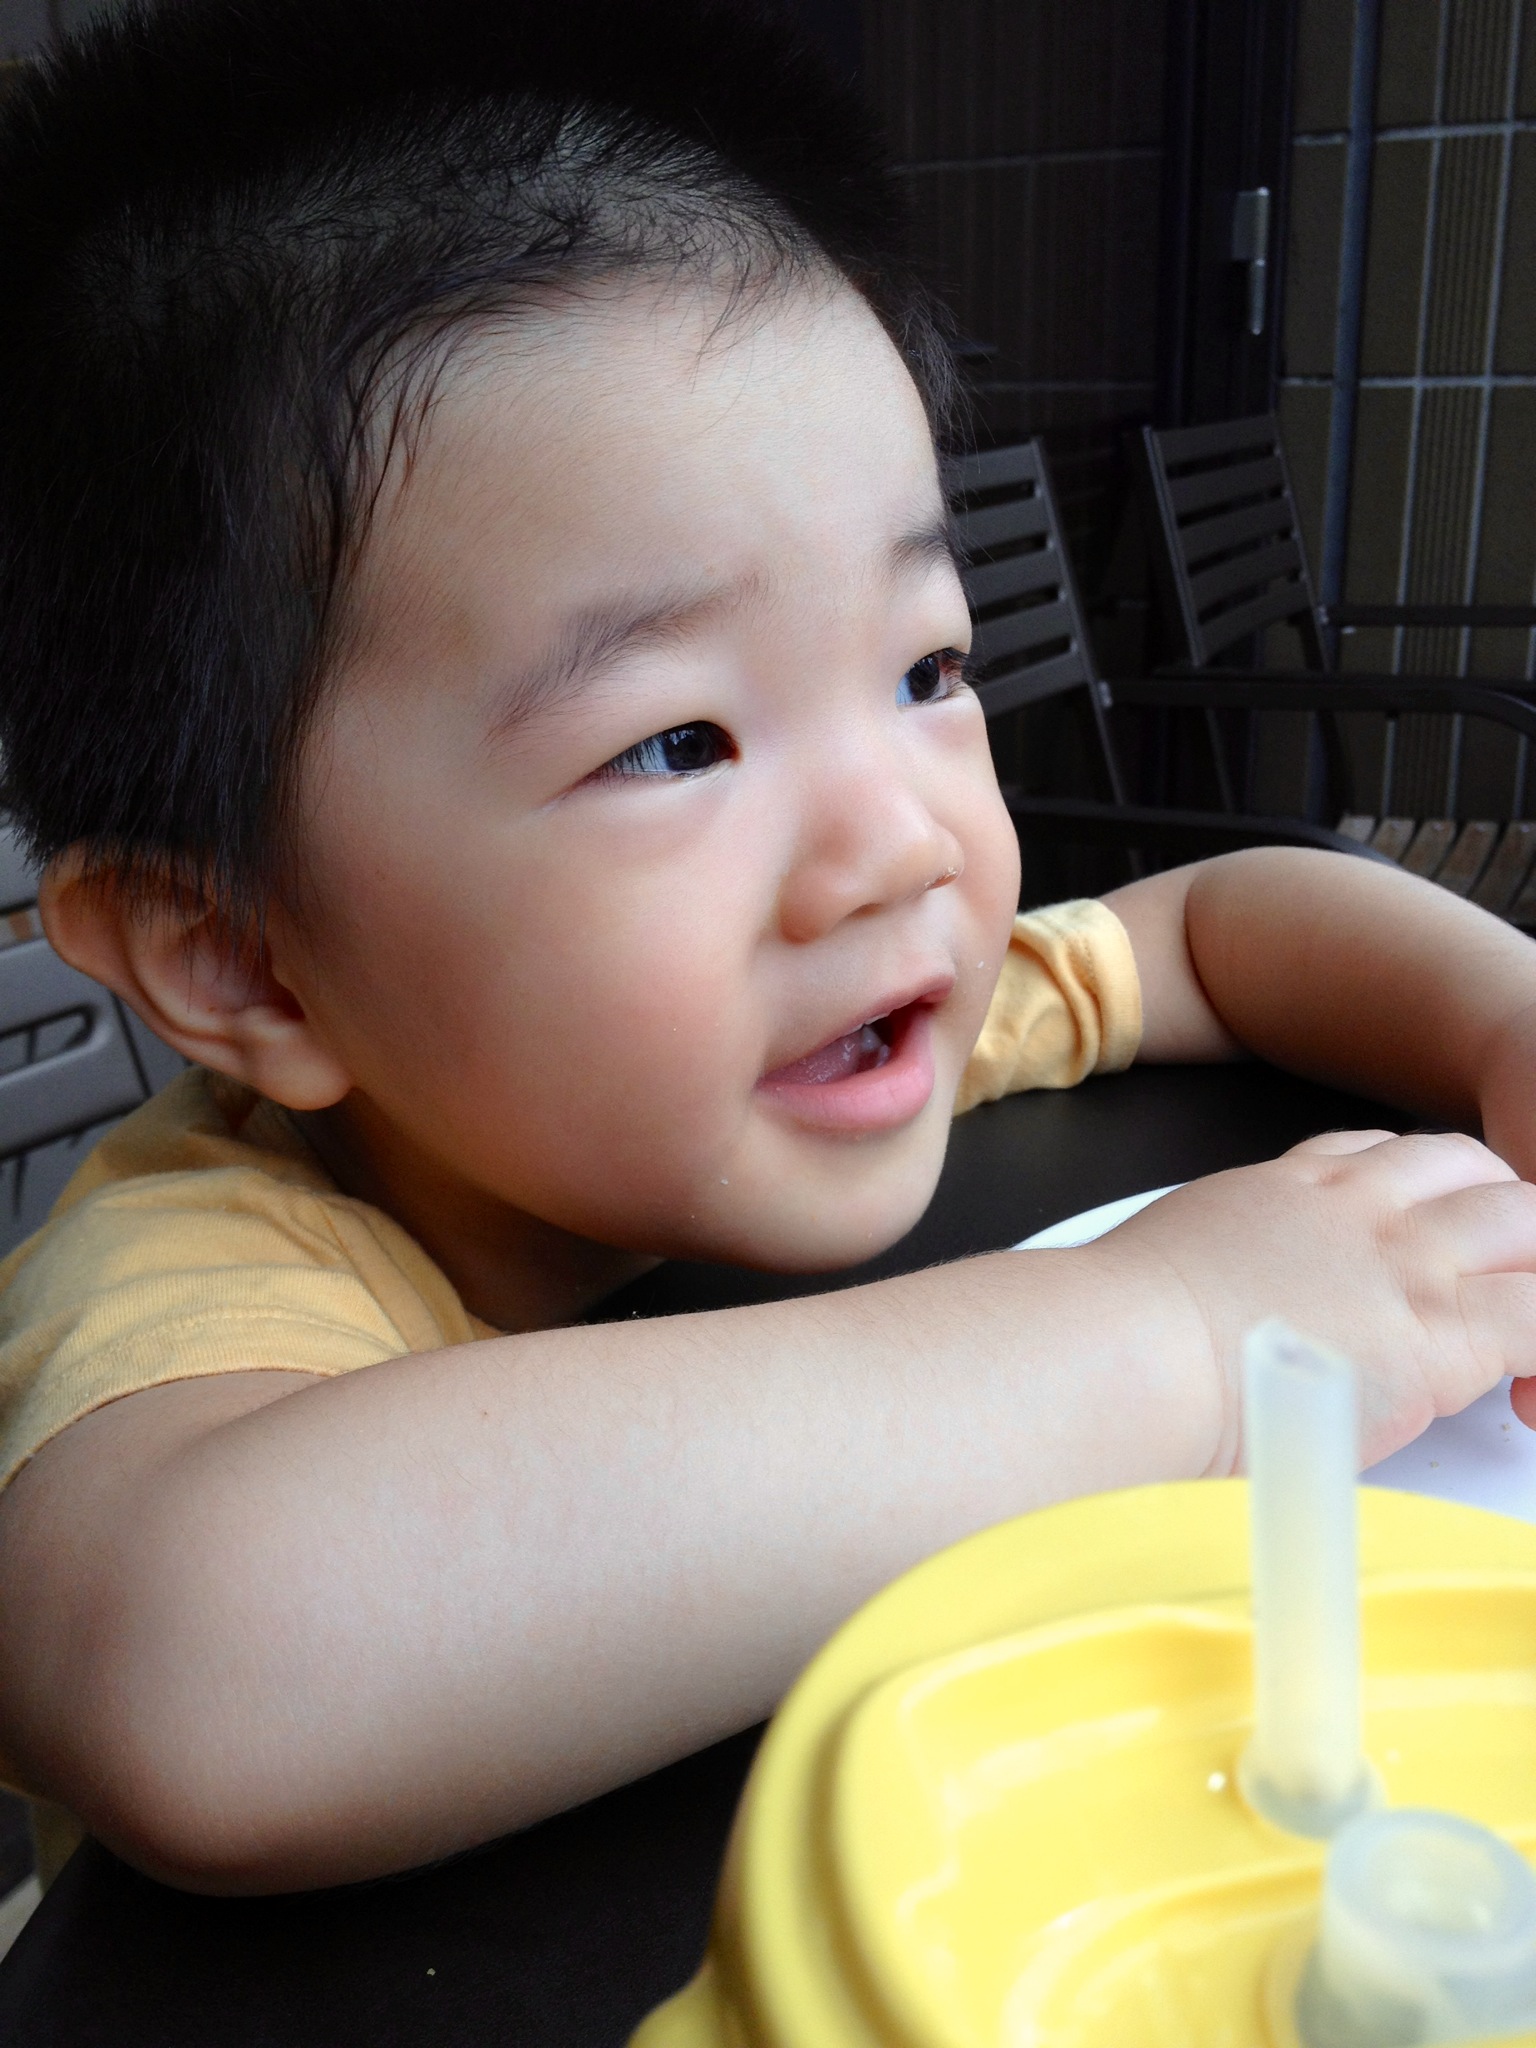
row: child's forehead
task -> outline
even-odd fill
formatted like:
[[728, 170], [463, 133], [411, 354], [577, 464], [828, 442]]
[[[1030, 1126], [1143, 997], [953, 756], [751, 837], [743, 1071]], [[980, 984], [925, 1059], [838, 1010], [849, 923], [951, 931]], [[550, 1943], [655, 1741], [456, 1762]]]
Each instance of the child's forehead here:
[[901, 358], [873, 315], [850, 288], [809, 280], [742, 299], [684, 283], [635, 285], [572, 301], [520, 323], [468, 336], [449, 361], [426, 424], [426, 448], [456, 488], [473, 473], [500, 491], [515, 481], [511, 455], [546, 488], [557, 474], [577, 481], [589, 474], [696, 475], [738, 459], [765, 469], [813, 460], [829, 442], [879, 430], [876, 444], [887, 464], [898, 449], [925, 469], [931, 462], [931, 442], [921, 400]]
[[875, 318], [849, 288], [782, 291], [743, 310], [695, 291], [631, 289], [468, 338], [443, 372], [408, 459], [386, 483], [358, 591], [366, 613], [425, 607], [439, 622], [455, 597], [501, 600], [530, 622], [553, 607], [599, 602], [618, 582], [706, 583], [793, 574], [795, 560], [831, 549], [847, 568], [943, 513], [926, 414], [909, 373]]

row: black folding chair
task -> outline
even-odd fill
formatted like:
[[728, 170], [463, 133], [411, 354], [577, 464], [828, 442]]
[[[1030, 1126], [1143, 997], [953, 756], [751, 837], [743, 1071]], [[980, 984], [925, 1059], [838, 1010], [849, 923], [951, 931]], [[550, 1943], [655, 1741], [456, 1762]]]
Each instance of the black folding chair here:
[[1097, 671], [1041, 443], [1030, 441], [957, 459], [946, 478], [964, 567], [964, 582], [975, 620], [971, 669], [987, 719], [999, 722], [1050, 699], [1075, 699], [1085, 718], [1094, 770], [1105, 794], [1096, 798], [1028, 794], [1004, 775], [1004, 796], [1022, 838], [1102, 845], [1180, 859], [1242, 846], [1283, 843], [1360, 853], [1359, 840], [1303, 819], [1130, 803], [1108, 715], [1123, 686], [1106, 682]]
[[36, 878], [13, 831], [0, 825], [0, 1251], [7, 1250], [38, 1227], [89, 1146], [106, 1126], [139, 1104], [183, 1068], [185, 1061], [158, 1040], [107, 990], [63, 961], [44, 938], [35, 908]]
[[[1343, 834], [1520, 924], [1536, 923], [1536, 824], [1524, 818], [1531, 735], [1529, 694], [1518, 684], [1488, 688], [1458, 677], [1356, 674], [1335, 667], [1338, 633], [1359, 627], [1536, 628], [1536, 606], [1415, 604], [1321, 607], [1316, 599], [1277, 419], [1261, 416], [1186, 429], [1141, 431], [1139, 470], [1160, 605], [1182, 654], [1151, 681], [1117, 685], [1120, 702], [1203, 708], [1218, 793], [1225, 808], [1241, 810], [1253, 766], [1258, 724], [1247, 720], [1246, 775], [1233, 777], [1231, 748], [1217, 721], [1217, 711], [1293, 710], [1315, 718], [1331, 808]], [[1440, 785], [1433, 816], [1409, 816], [1398, 796], [1404, 779], [1425, 780], [1422, 759], [1405, 776], [1400, 719], [1428, 718]], [[1493, 806], [1482, 796], [1464, 802], [1469, 733], [1502, 727], [1507, 738], [1484, 756], [1507, 762], [1508, 796]], [[1299, 638], [1302, 670], [1220, 666], [1222, 658], [1256, 647], [1276, 627], [1290, 627]], [[1367, 797], [1357, 750], [1347, 746], [1341, 721], [1355, 712], [1380, 715], [1380, 742]], [[1198, 676], [1201, 688], [1178, 688]]]

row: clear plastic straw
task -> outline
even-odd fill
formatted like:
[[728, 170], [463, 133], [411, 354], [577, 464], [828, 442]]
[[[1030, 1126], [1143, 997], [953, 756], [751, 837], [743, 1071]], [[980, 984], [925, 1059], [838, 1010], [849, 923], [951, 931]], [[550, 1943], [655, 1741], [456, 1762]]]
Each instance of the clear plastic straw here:
[[1252, 1329], [1245, 1340], [1243, 1364], [1244, 1432], [1251, 1498], [1252, 1592], [1255, 1629], [1255, 1731], [1239, 1771], [1247, 1800], [1271, 1822], [1296, 1834], [1325, 1838], [1372, 1801], [1375, 1782], [1362, 1752], [1356, 1501], [1357, 1435], [1355, 1375], [1348, 1361], [1311, 1344], [1277, 1319]]

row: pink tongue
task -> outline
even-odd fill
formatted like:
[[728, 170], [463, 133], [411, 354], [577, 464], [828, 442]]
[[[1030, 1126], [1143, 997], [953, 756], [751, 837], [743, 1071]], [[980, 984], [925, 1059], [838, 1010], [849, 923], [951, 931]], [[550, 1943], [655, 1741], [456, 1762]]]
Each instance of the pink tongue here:
[[778, 1070], [773, 1078], [782, 1081], [816, 1084], [828, 1083], [884, 1065], [891, 1057], [891, 1048], [879, 1035], [873, 1025], [867, 1024], [856, 1032], [849, 1033], [799, 1060]]

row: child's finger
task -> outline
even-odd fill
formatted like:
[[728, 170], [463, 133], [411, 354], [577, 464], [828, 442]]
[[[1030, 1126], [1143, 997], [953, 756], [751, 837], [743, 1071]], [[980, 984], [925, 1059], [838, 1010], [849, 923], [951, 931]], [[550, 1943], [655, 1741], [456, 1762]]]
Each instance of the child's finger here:
[[1512, 1178], [1501, 1181], [1485, 1181], [1422, 1201], [1415, 1207], [1414, 1225], [1441, 1257], [1448, 1257], [1465, 1276], [1499, 1273], [1536, 1273], [1536, 1186]]
[[1517, 1182], [1514, 1170], [1481, 1142], [1459, 1133], [1415, 1133], [1353, 1148], [1349, 1154], [1336, 1154], [1338, 1166], [1320, 1169], [1325, 1180], [1351, 1177], [1396, 1206], [1429, 1202], [1441, 1195], [1485, 1184]]
[[1529, 1428], [1536, 1430], [1536, 1377], [1515, 1378], [1511, 1391], [1511, 1409], [1516, 1418]]
[[[1501, 1375], [1512, 1375], [1518, 1383], [1536, 1374], [1536, 1276], [1522, 1271], [1474, 1275], [1463, 1283], [1461, 1297], [1466, 1331], [1474, 1346], [1490, 1363], [1483, 1385], [1468, 1389], [1463, 1399], [1472, 1399]], [[1536, 1387], [1529, 1391], [1526, 1408], [1536, 1427]], [[1441, 1413], [1455, 1411], [1438, 1404]]]
[[1312, 1155], [1335, 1156], [1352, 1154], [1393, 1141], [1398, 1134], [1387, 1130], [1368, 1129], [1358, 1130], [1341, 1129], [1319, 1133], [1294, 1145], [1284, 1156]]

